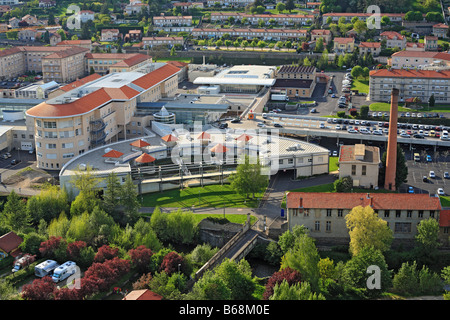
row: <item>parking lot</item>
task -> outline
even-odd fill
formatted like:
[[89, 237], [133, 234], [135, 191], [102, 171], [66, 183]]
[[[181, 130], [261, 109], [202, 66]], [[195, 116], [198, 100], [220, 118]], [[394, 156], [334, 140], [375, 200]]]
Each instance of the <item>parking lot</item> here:
[[[19, 171], [31, 165], [34, 165], [36, 161], [36, 154], [34, 153], [30, 154], [28, 151], [20, 150], [12, 150], [10, 153], [12, 157], [5, 159], [3, 157], [7, 152], [0, 152], [0, 167], [1, 181], [3, 181], [9, 177], [13, 175]], [[19, 164], [11, 164], [12, 159], [20, 160]]]

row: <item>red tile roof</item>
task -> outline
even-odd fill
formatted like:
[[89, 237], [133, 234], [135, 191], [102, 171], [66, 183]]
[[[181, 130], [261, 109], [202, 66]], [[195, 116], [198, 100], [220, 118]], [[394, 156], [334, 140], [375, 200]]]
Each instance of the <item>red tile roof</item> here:
[[132, 146], [141, 148], [144, 147], [149, 146], [151, 145], [147, 142], [141, 139], [135, 141], [129, 144]]
[[443, 23], [440, 23], [433, 25], [433, 28], [444, 29], [448, 29], [449, 27], [449, 26]]
[[134, 290], [124, 297], [123, 300], [162, 300], [163, 298], [162, 296], [147, 289], [142, 289], [144, 290]]
[[345, 44], [349, 43], [353, 43], [355, 40], [355, 39], [351, 37], [347, 38], [341, 37], [337, 37], [332, 40], [336, 43], [345, 43]]
[[108, 152], [103, 155], [102, 156], [102, 157], [111, 158], [118, 158], [125, 154], [121, 152], [116, 150], [112, 150]]
[[62, 50], [58, 52], [56, 52], [42, 58], [43, 59], [56, 59], [69, 57], [74, 55], [81, 54], [87, 52], [89, 52], [89, 50], [90, 49], [81, 47], [74, 46], [72, 47], [67, 48], [69, 49]]
[[146, 153], [141, 154], [139, 157], [135, 159], [136, 162], [141, 163], [150, 163], [156, 160], [156, 158], [155, 158], [150, 155]]
[[373, 205], [373, 209], [390, 210], [442, 210], [439, 197], [431, 197], [427, 194], [387, 193], [322, 193], [314, 192], [310, 193], [304, 192], [289, 192], [287, 195], [287, 208], [299, 208], [301, 202], [303, 208], [334, 209], [351, 209], [357, 206], [364, 206]]
[[66, 92], [74, 89], [85, 84], [95, 80], [102, 77], [98, 74], [95, 73], [78, 80], [77, 80], [62, 87], [60, 89]]
[[7, 233], [0, 237], [0, 249], [7, 253], [8, 253], [17, 248], [23, 241], [24, 240], [12, 231], [8, 233]]
[[165, 80], [179, 72], [180, 72], [180, 69], [176, 67], [169, 64], [167, 64], [147, 74], [146, 75], [135, 80], [132, 83], [138, 86], [143, 89], [148, 89], [153, 86], [160, 82]]
[[381, 37], [385, 37], [389, 40], [404, 40], [405, 38], [404, 36], [397, 32], [393, 31], [385, 31], [380, 34]]
[[130, 67], [136, 65], [140, 63], [148, 60], [152, 58], [151, 57], [147, 55], [143, 54], [136, 54], [129, 58], [128, 58], [116, 63], [117, 64], [111, 65], [114, 67]]
[[370, 77], [390, 77], [413, 78], [434, 78], [439, 79], [446, 78], [450, 78], [450, 70], [443, 70], [439, 71], [429, 70], [414, 70], [392, 69], [381, 69], [377, 70], [370, 70]]
[[368, 48], [381, 48], [381, 42], [360, 42], [359, 47]]
[[64, 40], [60, 42], [59, 41], [56, 45], [58, 46], [61, 45], [65, 46], [70, 45], [79, 45], [90, 44], [93, 42], [90, 40]]

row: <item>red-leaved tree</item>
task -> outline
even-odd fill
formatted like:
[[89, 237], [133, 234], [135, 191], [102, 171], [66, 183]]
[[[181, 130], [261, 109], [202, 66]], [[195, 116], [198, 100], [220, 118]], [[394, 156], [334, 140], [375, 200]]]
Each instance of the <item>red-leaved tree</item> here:
[[185, 262], [183, 257], [177, 253], [172, 251], [173, 252], [170, 252], [164, 257], [160, 267], [160, 272], [163, 271], [170, 275], [174, 273], [179, 271], [184, 272]]
[[56, 251], [62, 247], [64, 245], [66, 245], [66, 240], [62, 239], [62, 237], [56, 237], [52, 236], [48, 239], [50, 240], [45, 241], [40, 244], [39, 252], [41, 253], [42, 257], [51, 258], [55, 258], [56, 256]]
[[34, 280], [31, 284], [27, 284], [23, 286], [22, 291], [22, 298], [26, 300], [53, 300], [53, 291], [55, 290], [56, 286], [51, 277], [45, 275], [45, 277]]
[[139, 246], [135, 249], [130, 249], [128, 253], [130, 255], [133, 266], [140, 272], [142, 273], [147, 272], [149, 272], [150, 268], [150, 265], [151, 257], [153, 253], [151, 249], [147, 248], [143, 245]]
[[74, 241], [76, 242], [69, 243], [67, 246], [67, 254], [70, 258], [71, 256], [71, 260], [78, 260], [80, 257], [81, 250], [87, 247], [87, 243], [83, 241]]
[[119, 249], [117, 248], [111, 248], [111, 247], [107, 245], [103, 245], [103, 246], [99, 248], [96, 255], [94, 259], [94, 262], [98, 262], [102, 263], [106, 261], [106, 260], [110, 260], [118, 256], [118, 253]]
[[287, 281], [289, 285], [292, 285], [297, 283], [301, 281], [301, 275], [298, 271], [288, 267], [280, 271], [273, 273], [273, 274], [269, 279], [266, 285], [264, 295], [263, 293], [263, 298], [264, 300], [268, 300], [273, 293], [274, 288], [276, 284], [281, 284], [283, 280]]

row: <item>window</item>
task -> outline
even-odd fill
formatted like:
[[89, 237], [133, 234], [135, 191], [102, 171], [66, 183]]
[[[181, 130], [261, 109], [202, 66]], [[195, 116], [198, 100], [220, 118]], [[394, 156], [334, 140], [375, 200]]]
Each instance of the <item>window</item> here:
[[407, 213], [407, 218], [411, 218], [412, 216], [412, 210], [408, 210]]
[[326, 215], [327, 217], [331, 217], [331, 215], [332, 209], [327, 209], [327, 214]]
[[65, 153], [67, 154], [63, 154], [63, 158], [70, 158], [74, 157], [74, 153]]
[[315, 231], [320, 231], [320, 221], [315, 221]]
[[338, 217], [342, 217], [343, 215], [343, 209], [338, 209]]
[[423, 210], [419, 210], [418, 215], [419, 218], [423, 218]]
[[396, 210], [396, 218], [400, 218], [401, 216], [401, 210]]
[[326, 221], [326, 230], [327, 232], [331, 232], [331, 221]]
[[57, 127], [56, 124], [56, 122], [44, 121], [44, 128], [48, 128], [53, 129]]
[[73, 143], [62, 143], [62, 148], [73, 148], [74, 144], [73, 146]]
[[44, 132], [44, 137], [46, 138], [50, 138], [57, 139], [58, 135], [57, 137], [57, 132], [46, 132], [48, 131]]
[[47, 154], [46, 157], [48, 159], [56, 159], [57, 158], [57, 154]]
[[352, 165], [352, 169], [350, 170], [352, 170], [351, 175], [356, 175], [356, 165]]
[[56, 144], [46, 144], [46, 149], [56, 149]]
[[389, 218], [390, 212], [389, 210], [385, 210], [384, 212], [384, 216], [385, 218]]
[[367, 170], [366, 165], [363, 165], [362, 168], [362, 175], [365, 176], [366, 174], [366, 168]]
[[410, 233], [411, 231], [411, 223], [397, 222], [395, 224], [394, 232], [397, 233]]

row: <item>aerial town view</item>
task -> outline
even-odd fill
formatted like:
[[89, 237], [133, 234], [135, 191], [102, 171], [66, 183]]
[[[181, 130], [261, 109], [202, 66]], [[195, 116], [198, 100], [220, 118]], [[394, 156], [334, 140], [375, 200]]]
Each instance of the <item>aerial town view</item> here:
[[446, 0], [304, 0], [209, 0], [190, 2], [163, 0], [0, 0], [0, 300], [164, 300], [150, 306], [176, 301], [172, 315], [217, 318], [221, 316], [273, 316], [285, 310], [270, 308], [279, 300], [322, 300], [335, 301], [450, 300], [450, 1]]

